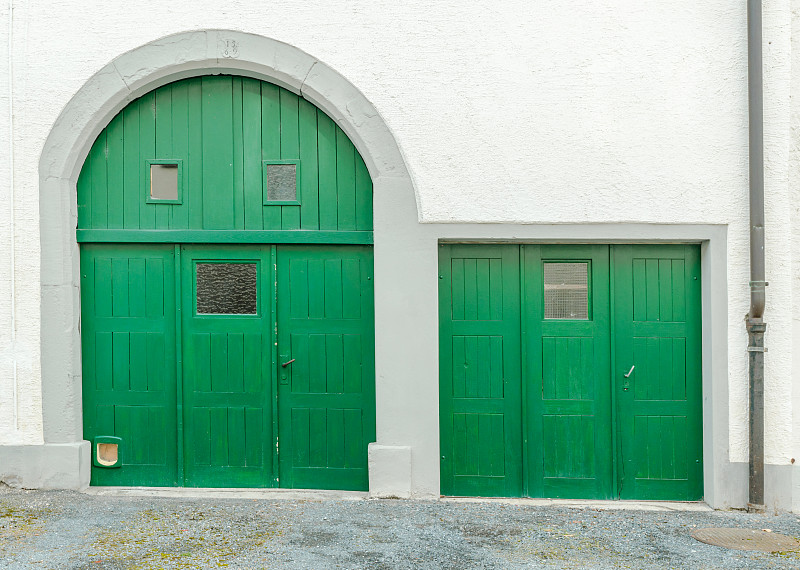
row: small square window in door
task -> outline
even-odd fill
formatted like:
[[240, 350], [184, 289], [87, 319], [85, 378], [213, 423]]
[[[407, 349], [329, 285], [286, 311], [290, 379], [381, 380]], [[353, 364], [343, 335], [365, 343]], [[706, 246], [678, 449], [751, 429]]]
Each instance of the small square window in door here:
[[196, 292], [197, 314], [206, 315], [217, 314], [240, 315], [257, 315], [257, 263], [196, 263]]
[[544, 276], [544, 319], [581, 320], [589, 320], [588, 269], [588, 262], [545, 262], [543, 266]]

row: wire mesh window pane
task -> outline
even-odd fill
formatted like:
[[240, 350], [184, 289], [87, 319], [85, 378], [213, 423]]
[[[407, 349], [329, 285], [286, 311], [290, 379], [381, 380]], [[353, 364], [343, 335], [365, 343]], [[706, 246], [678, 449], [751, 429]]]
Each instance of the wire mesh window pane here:
[[544, 319], [555, 319], [588, 320], [588, 263], [584, 262], [571, 263], [565, 262], [544, 262]]
[[296, 164], [267, 164], [267, 201], [292, 201], [297, 200]]
[[253, 263], [196, 263], [196, 280], [197, 314], [257, 314], [257, 265]]

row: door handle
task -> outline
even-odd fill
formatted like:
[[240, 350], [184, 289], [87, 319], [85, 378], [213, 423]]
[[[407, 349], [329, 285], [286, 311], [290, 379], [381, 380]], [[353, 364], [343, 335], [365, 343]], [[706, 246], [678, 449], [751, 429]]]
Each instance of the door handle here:
[[625, 378], [629, 378], [633, 372], [635, 367], [635, 365], [632, 365], [628, 373], [623, 375]]
[[289, 365], [293, 363], [296, 359], [297, 358], [293, 358], [290, 360], [281, 364], [282, 367], [285, 368]]

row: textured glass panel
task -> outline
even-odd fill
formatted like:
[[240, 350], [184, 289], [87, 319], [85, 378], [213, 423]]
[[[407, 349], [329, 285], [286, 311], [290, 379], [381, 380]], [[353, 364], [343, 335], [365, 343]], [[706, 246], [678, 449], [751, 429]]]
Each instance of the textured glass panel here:
[[588, 320], [588, 263], [584, 262], [574, 263], [544, 262], [544, 319], [561, 319]]
[[257, 314], [257, 267], [255, 263], [196, 263], [197, 314]]
[[293, 201], [297, 200], [296, 168], [296, 164], [267, 164], [267, 197], [268, 201]]
[[151, 180], [151, 198], [163, 200], [178, 200], [178, 164], [150, 164]]

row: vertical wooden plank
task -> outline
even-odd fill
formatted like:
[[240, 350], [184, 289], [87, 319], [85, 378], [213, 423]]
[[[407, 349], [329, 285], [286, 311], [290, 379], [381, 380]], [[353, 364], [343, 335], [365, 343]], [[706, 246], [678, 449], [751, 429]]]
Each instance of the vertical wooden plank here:
[[211, 363], [211, 338], [209, 333], [196, 333], [191, 335], [192, 341], [190, 346], [194, 352], [194, 358], [191, 359], [192, 376], [194, 380], [193, 384], [195, 392], [212, 392]]
[[363, 369], [362, 338], [360, 334], [344, 334], [343, 337], [343, 352], [344, 370], [343, 389], [344, 393], [359, 393], [363, 390], [362, 379]]
[[305, 99], [300, 98], [298, 105], [298, 127], [300, 170], [300, 178], [299, 182], [300, 194], [302, 204], [300, 208], [300, 229], [311, 230], [319, 229], [319, 175], [317, 151], [317, 108]]
[[79, 229], [87, 228], [91, 227], [92, 175], [87, 160], [84, 164], [79, 175], [77, 183], [77, 203], [78, 225]]
[[[261, 82], [261, 160], [273, 160], [280, 159], [281, 154], [280, 147], [281, 137], [280, 102], [280, 88], [274, 85]], [[274, 230], [281, 229], [281, 206], [263, 206], [263, 229], [268, 230]], [[265, 187], [262, 192], [266, 193]], [[263, 173], [259, 169], [259, 174]]]
[[145, 299], [145, 315], [150, 318], [157, 318], [166, 316], [164, 312], [166, 288], [169, 285], [165, 282], [164, 269], [164, 263], [162, 259], [154, 257], [148, 257], [145, 263], [145, 279], [144, 288], [137, 293]]
[[209, 408], [210, 415], [211, 443], [211, 465], [216, 466], [227, 466], [229, 461], [229, 439], [230, 435], [228, 431], [228, 408], [222, 407]]
[[491, 336], [490, 341], [491, 369], [491, 385], [488, 398], [504, 398], [504, 380], [503, 357], [503, 336]]
[[569, 382], [570, 364], [568, 355], [569, 343], [568, 338], [559, 337], [555, 339], [555, 394], [556, 399], [562, 400], [568, 398]]
[[460, 336], [452, 336], [452, 356], [451, 379], [452, 384], [451, 395], [454, 398], [465, 398], [467, 393], [466, 382], [466, 371], [468, 363], [466, 354], [465, 337]]
[[107, 153], [107, 131], [105, 130], [99, 135], [97, 140], [91, 149], [87, 160], [91, 177], [92, 199], [91, 204], [91, 228], [103, 229], [108, 227], [108, 187], [106, 153]]
[[113, 260], [105, 257], [95, 257], [93, 267], [93, 272], [91, 276], [94, 287], [94, 315], [98, 317], [110, 317], [113, 313], [113, 290], [111, 265]]
[[240, 230], [245, 229], [244, 154], [243, 96], [242, 77], [232, 77], [232, 143], [233, 211], [233, 228]]
[[673, 319], [678, 322], [685, 322], [687, 318], [686, 306], [687, 302], [686, 282], [687, 276], [684, 259], [672, 259], [672, 281], [671, 285], [672, 293], [672, 301], [674, 313]]
[[[475, 396], [481, 398], [490, 398], [491, 368], [490, 337], [482, 335], [476, 337], [477, 344], [476, 349], [477, 386]], [[487, 424], [485, 429], [489, 429]]]
[[314, 259], [312, 258], [308, 260], [308, 292], [309, 306], [308, 317], [314, 319], [325, 318], [326, 313], [325, 300], [325, 288], [326, 284], [325, 277], [325, 267], [323, 259]]
[[571, 337], [567, 339], [568, 347], [568, 365], [569, 369], [566, 390], [567, 398], [571, 400], [576, 400], [580, 399], [581, 389], [581, 385], [583, 378], [582, 370], [580, 364], [582, 360], [581, 355], [581, 337]]
[[[146, 383], [146, 390], [153, 392], [164, 391], [166, 387], [165, 382], [165, 371], [168, 364], [165, 358], [165, 341], [164, 334], [159, 332], [148, 332], [146, 335], [146, 368], [147, 372]], [[137, 354], [137, 358], [141, 358], [141, 354]]]
[[345, 258], [341, 259], [342, 283], [342, 318], [351, 319], [357, 319], [361, 317], [362, 292], [361, 283], [362, 279], [361, 272], [361, 264], [358, 259]]
[[338, 319], [342, 318], [343, 301], [342, 280], [342, 259], [324, 259], [324, 312], [325, 318], [334, 319]]
[[673, 374], [672, 379], [673, 386], [672, 391], [672, 397], [676, 400], [687, 400], [687, 379], [686, 356], [686, 338], [674, 338], [672, 341], [672, 370]]
[[128, 454], [132, 457], [127, 460], [123, 454], [123, 465], [134, 463], [134, 458], [136, 452], [134, 448], [141, 442], [134, 441], [130, 438], [131, 428], [131, 407], [118, 404], [114, 406], [114, 435], [122, 438], [128, 448]]
[[465, 472], [472, 475], [479, 475], [480, 471], [479, 460], [480, 456], [476, 452], [476, 448], [481, 446], [479, 424], [479, 413], [470, 413], [465, 415], [466, 433], [466, 439], [465, 441], [467, 445], [465, 463]]
[[228, 391], [233, 392], [244, 392], [244, 338], [242, 333], [234, 333], [232, 332], [228, 334], [228, 360], [227, 365]]
[[[234, 467], [245, 467], [246, 447], [245, 414], [244, 408], [239, 406], [228, 407], [228, 424], [227, 429], [229, 436], [228, 462], [227, 465]], [[253, 442], [257, 445], [259, 443]]]
[[170, 224], [171, 229], [189, 229], [189, 209], [188, 204], [189, 196], [187, 188], [189, 161], [189, 107], [188, 94], [190, 81], [185, 80], [172, 84], [171, 100], [172, 106], [171, 111], [172, 157], [183, 161], [183, 187], [181, 192], [182, 204], [170, 206], [171, 219]]
[[327, 441], [327, 467], [336, 468], [343, 468], [345, 465], [345, 441], [344, 418], [343, 409], [329, 408], [327, 411], [327, 423], [326, 427]]
[[142, 317], [146, 316], [146, 259], [142, 257], [131, 257], [128, 261], [128, 282], [129, 316], [134, 317]]
[[503, 291], [502, 268], [502, 260], [494, 258], [489, 260], [489, 292], [490, 314], [487, 319], [494, 320], [503, 320]]
[[477, 289], [477, 263], [476, 259], [464, 259], [464, 283], [465, 315], [465, 320], [477, 320], [478, 316]]
[[263, 230], [262, 159], [262, 151], [261, 82], [254, 79], [242, 78], [242, 152], [244, 207], [244, 230]]
[[188, 223], [190, 229], [204, 229], [204, 222], [204, 158], [203, 102], [202, 77], [187, 80], [188, 111], [188, 157], [184, 174], [187, 179], [185, 189], [188, 196], [184, 196], [184, 201], [188, 209]]
[[541, 339], [542, 345], [542, 379], [543, 385], [542, 394], [542, 398], [546, 400], [554, 399], [557, 397], [556, 392], [556, 387], [557, 379], [555, 366], [556, 360], [556, 340], [551, 337], [545, 337]]
[[111, 332], [97, 332], [94, 338], [95, 351], [94, 370], [95, 389], [99, 391], [113, 390], [113, 340]]
[[660, 320], [660, 314], [658, 270], [658, 259], [649, 258], [645, 260], [646, 288], [647, 318], [648, 321], [656, 321]]
[[327, 410], [324, 408], [311, 408], [309, 411], [309, 463], [311, 467], [327, 467], [327, 442], [328, 438], [327, 427]]
[[262, 335], [258, 333], [244, 333], [243, 362], [243, 370], [244, 379], [243, 391], [250, 393], [256, 393], [260, 391], [262, 386]]
[[[171, 459], [168, 459], [167, 452], [167, 443], [166, 439], [170, 431], [167, 426], [165, 409], [161, 407], [149, 407], [146, 419], [145, 419], [148, 432], [152, 434], [147, 444], [148, 449], [149, 463], [156, 465], [163, 466], [169, 469], [172, 469]], [[170, 409], [168, 413], [174, 413]]]
[[343, 344], [342, 335], [336, 334], [327, 334], [325, 337], [326, 367], [326, 392], [338, 394], [344, 392], [344, 375]]
[[663, 321], [673, 321], [673, 307], [672, 284], [673, 280], [672, 273], [672, 259], [658, 259], [659, 302], [660, 319]]
[[465, 397], [469, 398], [473, 398], [477, 396], [478, 392], [477, 339], [475, 336], [467, 336], [464, 338], [465, 354]]
[[234, 206], [236, 202], [234, 196], [233, 133], [232, 78], [228, 76], [204, 76], [202, 82], [203, 182], [203, 229], [228, 229], [234, 226]]
[[148, 357], [147, 348], [147, 332], [130, 332], [129, 354], [130, 370], [130, 391], [147, 392], [147, 361]]
[[465, 271], [463, 259], [452, 259], [450, 264], [451, 266], [451, 289], [450, 293], [452, 310], [451, 309], [452, 320], [456, 321], [465, 320], [466, 316], [465, 287]]
[[356, 151], [355, 156], [355, 171], [356, 229], [360, 231], [372, 231], [373, 227], [373, 185], [366, 166], [360, 154]]
[[291, 365], [292, 393], [307, 393], [311, 391], [310, 380], [312, 373], [316, 375], [325, 370], [318, 367], [320, 364], [324, 364], [318, 354], [313, 354], [312, 351], [318, 348], [319, 338], [315, 338], [313, 347], [309, 347], [309, 336], [306, 334], [292, 334], [290, 338], [291, 340], [291, 356], [297, 360]]
[[129, 358], [130, 354], [129, 337], [129, 332], [112, 332], [112, 368], [113, 390], [118, 391], [126, 391], [130, 389], [130, 363]]
[[632, 287], [633, 299], [633, 321], [644, 321], [648, 320], [647, 315], [647, 294], [646, 265], [644, 259], [632, 259], [632, 273], [633, 283]]
[[123, 143], [123, 173], [124, 181], [123, 194], [123, 224], [126, 229], [139, 229], [139, 206], [146, 198], [146, 190], [141, 177], [144, 168], [140, 145], [140, 128], [139, 109], [142, 101], [137, 100], [128, 105], [122, 112], [124, 138]]
[[309, 362], [309, 387], [308, 391], [312, 393], [326, 393], [327, 373], [326, 367], [328, 359], [326, 353], [326, 340], [324, 334], [310, 334], [308, 338]]
[[[155, 150], [153, 158], [164, 159], [176, 158], [173, 151], [172, 114], [172, 86], [168, 84], [155, 91]], [[166, 204], [155, 204], [155, 229], [170, 229], [170, 213], [173, 206]]]
[[342, 231], [356, 229], [355, 164], [355, 149], [350, 141], [341, 129], [337, 125], [336, 130], [337, 167], [336, 165], [337, 183], [338, 229]]
[[488, 476], [491, 472], [491, 450], [493, 446], [490, 419], [493, 414], [478, 414], [478, 421], [479, 445], [477, 450], [478, 456], [478, 474]]
[[197, 465], [211, 465], [211, 438], [212, 434], [211, 427], [211, 416], [209, 408], [197, 407], [192, 410], [192, 414], [194, 418], [192, 438], [193, 443], [192, 450], [194, 457], [194, 463]]
[[336, 127], [332, 120], [319, 110], [317, 116], [318, 134], [319, 200], [319, 230], [338, 230], [337, 180], [336, 167], [337, 169]]
[[310, 315], [309, 300], [308, 263], [306, 259], [292, 259], [289, 264], [289, 279], [290, 285], [288, 293], [289, 297], [290, 318], [306, 318]]
[[112, 258], [111, 264], [112, 298], [112, 315], [116, 317], [125, 317], [129, 316], [128, 279], [128, 259], [123, 257]]
[[490, 260], [485, 258], [476, 260], [476, 282], [477, 304], [477, 320], [490, 320], [490, 287], [489, 272]]
[[293, 467], [307, 467], [311, 465], [310, 451], [309, 444], [312, 438], [310, 434], [313, 433], [310, 424], [310, 411], [306, 408], [296, 408], [291, 411], [291, 423], [292, 445], [291, 450]]
[[214, 332], [210, 334], [211, 366], [211, 391], [219, 393], [230, 391], [227, 366], [228, 362], [228, 334], [224, 332]]
[[581, 348], [581, 361], [582, 381], [579, 397], [580, 399], [595, 400], [595, 383], [593, 374], [594, 362], [595, 361], [594, 354], [593, 339], [583, 336]]
[[148, 204], [145, 200], [150, 190], [149, 175], [145, 168], [145, 160], [156, 158], [155, 139], [155, 92], [150, 92], [140, 98], [139, 111], [139, 160], [136, 166], [142, 174], [142, 187], [139, 201], [139, 229], [155, 229], [155, 204]]
[[[281, 152], [281, 159], [300, 159], [299, 127], [298, 96], [281, 88], [279, 97], [280, 101], [280, 116], [281, 126], [280, 130]], [[281, 206], [281, 229], [286, 230], [300, 229], [300, 206]]]
[[263, 454], [265, 435], [263, 432], [263, 421], [262, 423], [263, 412], [261, 408], [245, 407], [245, 465], [251, 467], [260, 467], [263, 463]]
[[108, 218], [107, 228], [112, 229], [120, 229], [124, 227], [124, 141], [123, 114], [118, 114], [109, 124], [106, 130], [107, 158]]
[[149, 408], [145, 406], [130, 406], [130, 429], [128, 441], [129, 447], [133, 452], [132, 463], [140, 465], [151, 463], [149, 450], [150, 446], [150, 440], [152, 439], [149, 422]]
[[345, 450], [344, 467], [349, 468], [358, 468], [364, 466], [364, 457], [367, 444], [364, 440], [363, 433], [363, 428], [362, 413], [360, 409], [345, 409], [343, 413], [344, 421], [345, 444], [344, 446]]
[[444, 453], [448, 452], [452, 454], [453, 458], [453, 470], [455, 475], [467, 474], [466, 464], [468, 452], [466, 443], [467, 437], [466, 414], [460, 413], [453, 413], [452, 418], [452, 449], [443, 450]]

